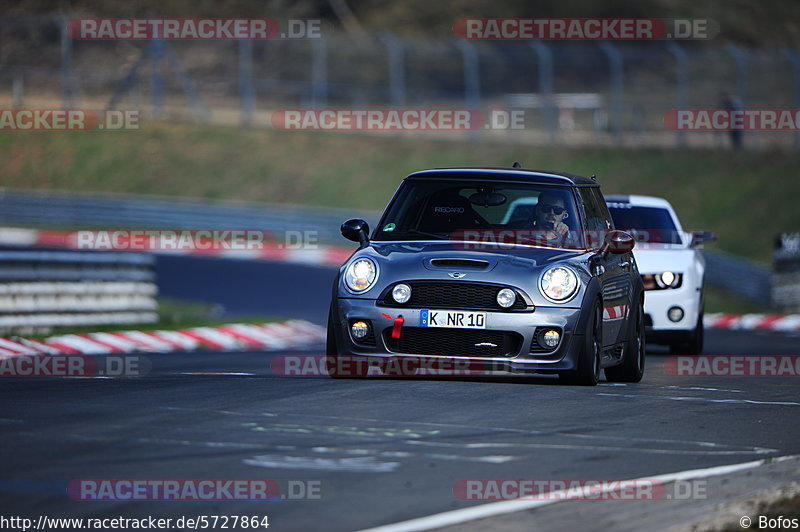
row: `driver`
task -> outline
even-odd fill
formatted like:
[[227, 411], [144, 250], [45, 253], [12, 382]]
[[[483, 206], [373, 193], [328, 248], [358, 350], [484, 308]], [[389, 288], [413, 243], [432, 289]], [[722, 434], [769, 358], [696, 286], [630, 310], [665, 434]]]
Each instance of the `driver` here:
[[569, 227], [563, 221], [569, 217], [563, 197], [558, 193], [551, 191], [544, 191], [539, 196], [535, 211], [535, 218], [533, 225], [535, 230], [543, 231], [543, 236], [548, 240], [554, 240], [563, 238], [569, 231]]

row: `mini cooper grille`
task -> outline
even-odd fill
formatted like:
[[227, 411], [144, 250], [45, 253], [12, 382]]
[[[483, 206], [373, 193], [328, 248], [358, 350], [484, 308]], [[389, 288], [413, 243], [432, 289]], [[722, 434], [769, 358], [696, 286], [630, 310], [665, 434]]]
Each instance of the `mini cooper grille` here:
[[518, 353], [522, 342], [522, 337], [517, 333], [507, 331], [433, 328], [423, 327], [403, 327], [400, 340], [391, 338], [391, 329], [385, 329], [384, 334], [384, 339], [389, 350], [396, 352], [421, 355], [463, 356], [474, 357], [494, 357], [513, 356]]
[[412, 287], [411, 299], [403, 305], [397, 303], [392, 299], [390, 287], [383, 299], [382, 304], [388, 306], [415, 308], [490, 310], [493, 311], [524, 310], [528, 307], [518, 290], [516, 301], [508, 310], [499, 306], [496, 299], [498, 293], [504, 286], [459, 282], [428, 282], [418, 281], [405, 283]]

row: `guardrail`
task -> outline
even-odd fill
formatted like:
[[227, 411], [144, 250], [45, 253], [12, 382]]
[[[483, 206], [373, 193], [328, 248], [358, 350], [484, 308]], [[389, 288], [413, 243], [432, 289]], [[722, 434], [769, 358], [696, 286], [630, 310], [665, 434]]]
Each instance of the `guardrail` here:
[[[347, 247], [339, 231], [340, 224], [348, 218], [359, 217], [366, 219], [372, 228], [379, 217], [378, 212], [302, 206], [283, 206], [243, 202], [196, 200], [176, 198], [152, 197], [145, 198], [129, 195], [80, 194], [60, 191], [39, 191], [12, 189], [0, 189], [0, 224], [75, 228], [88, 227], [96, 228], [225, 229], [257, 229], [277, 232], [315, 231], [320, 244]], [[762, 304], [769, 304], [773, 281], [769, 269], [737, 256], [717, 250], [703, 250], [706, 261], [706, 282]], [[7, 230], [4, 240], [13, 239], [13, 230]], [[20, 245], [28, 237], [20, 233]]]
[[380, 214], [374, 212], [300, 206], [281, 206], [244, 202], [195, 200], [178, 198], [145, 198], [124, 195], [76, 194], [59, 191], [34, 191], [3, 188], [0, 192], [0, 224], [45, 227], [87, 228], [232, 229], [267, 230], [279, 233], [290, 231], [316, 231], [320, 243], [342, 243], [339, 227], [347, 218], [360, 217], [366, 219], [373, 226]]
[[737, 295], [761, 304], [769, 307], [772, 288], [771, 272], [768, 268], [738, 256], [718, 250], [706, 250], [702, 251], [706, 262], [705, 283], [722, 288]]
[[157, 291], [153, 269], [154, 259], [150, 254], [127, 253], [27, 250], [0, 250], [0, 333], [27, 333], [46, 332], [55, 327], [94, 326], [116, 324], [152, 323], [157, 321], [157, 302], [155, 298]]

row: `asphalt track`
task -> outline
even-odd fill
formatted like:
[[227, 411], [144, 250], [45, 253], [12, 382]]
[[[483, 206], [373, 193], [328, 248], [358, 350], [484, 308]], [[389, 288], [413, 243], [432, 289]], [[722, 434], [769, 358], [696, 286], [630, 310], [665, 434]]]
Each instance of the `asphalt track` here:
[[[146, 355], [151, 367], [147, 376], [136, 378], [9, 378], [1, 380], [0, 423], [3, 472], [0, 482], [0, 515], [82, 517], [172, 517], [206, 515], [269, 515], [270, 530], [356, 530], [474, 505], [453, 495], [454, 484], [463, 479], [614, 479], [633, 478], [800, 453], [798, 378], [674, 377], [664, 372], [665, 353], [652, 349], [644, 382], [633, 385], [602, 384], [593, 388], [569, 387], [549, 377], [378, 378], [334, 381], [326, 377], [280, 377], [269, 366], [281, 353], [207, 353]], [[223, 304], [228, 314], [275, 313], [287, 305], [294, 310], [285, 313], [323, 323], [332, 270], [262, 263], [176, 258], [158, 263], [163, 294], [209, 300]], [[92, 502], [72, 500], [64, 490], [75, 479], [206, 479], [275, 479], [286, 495], [289, 481], [319, 481], [319, 499], [270, 502]], [[710, 331], [705, 355], [800, 355], [800, 338], [758, 333]], [[305, 306], [307, 314], [293, 314]]]

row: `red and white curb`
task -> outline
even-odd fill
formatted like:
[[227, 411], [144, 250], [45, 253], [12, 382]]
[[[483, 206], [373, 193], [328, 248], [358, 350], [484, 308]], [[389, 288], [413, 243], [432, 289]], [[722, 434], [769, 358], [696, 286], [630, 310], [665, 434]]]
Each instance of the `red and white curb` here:
[[784, 315], [752, 314], [736, 314], [715, 313], [704, 315], [704, 327], [708, 329], [741, 330], [755, 330], [781, 332], [800, 332], [800, 314]]
[[204, 350], [215, 351], [234, 351], [257, 350], [271, 351], [301, 349], [320, 346], [326, 339], [326, 329], [304, 320], [290, 320], [282, 323], [251, 324], [229, 324], [212, 327], [202, 327], [178, 330], [128, 331], [57, 335], [40, 341], [22, 337], [0, 338], [0, 359], [14, 356], [47, 354], [51, 355], [66, 354], [97, 355], [143, 352], [164, 353]]
[[[269, 243], [265, 243], [261, 249], [251, 250], [202, 249], [186, 250], [182, 249], [168, 250], [155, 250], [151, 252], [158, 254], [176, 254], [209, 257], [282, 262], [321, 266], [340, 266], [348, 259], [353, 252], [352, 248], [338, 247], [318, 246], [314, 248], [293, 248], [283, 247]], [[43, 247], [51, 247], [75, 250], [81, 250], [85, 249], [75, 245], [74, 233], [62, 231], [47, 231], [23, 228], [0, 227], [0, 244], [20, 246]]]

